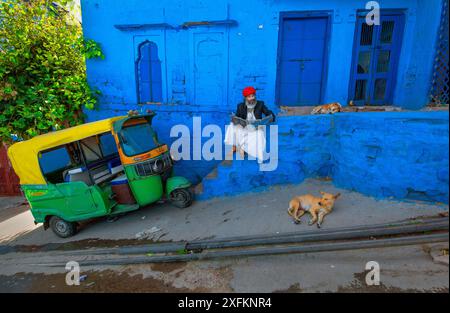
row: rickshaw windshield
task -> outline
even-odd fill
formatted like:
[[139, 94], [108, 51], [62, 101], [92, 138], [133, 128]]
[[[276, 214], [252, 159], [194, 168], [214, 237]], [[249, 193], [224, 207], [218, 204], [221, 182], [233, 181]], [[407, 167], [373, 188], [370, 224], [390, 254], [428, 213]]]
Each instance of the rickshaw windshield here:
[[154, 131], [149, 123], [141, 123], [143, 124], [134, 125], [123, 128], [120, 132], [121, 141], [124, 153], [128, 156], [132, 156], [144, 153], [149, 151], [158, 147], [158, 143]]

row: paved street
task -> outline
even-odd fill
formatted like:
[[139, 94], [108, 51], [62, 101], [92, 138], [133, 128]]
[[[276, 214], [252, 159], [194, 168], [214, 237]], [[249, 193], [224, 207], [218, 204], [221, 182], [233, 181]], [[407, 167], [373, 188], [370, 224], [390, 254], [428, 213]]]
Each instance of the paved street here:
[[[346, 292], [400, 292], [404, 291], [421, 292], [448, 292], [448, 265], [435, 263], [430, 255], [430, 251], [448, 250], [448, 244], [437, 244], [362, 250], [225, 259], [184, 263], [90, 267], [80, 269], [89, 276], [80, 286], [65, 286], [65, 268], [54, 268], [30, 265], [34, 261], [70, 261], [52, 255], [51, 249], [63, 250], [93, 247], [111, 247], [119, 245], [161, 241], [188, 240], [259, 234], [274, 234], [286, 232], [317, 230], [307, 225], [305, 216], [301, 225], [295, 225], [285, 212], [291, 195], [309, 193], [318, 194], [319, 190], [343, 193], [335, 207], [335, 211], [326, 218], [323, 229], [390, 222], [448, 211], [448, 205], [409, 201], [379, 200], [335, 187], [328, 181], [310, 179], [299, 185], [273, 187], [266, 192], [198, 202], [185, 209], [179, 209], [166, 204], [154, 205], [126, 215], [113, 223], [100, 219], [85, 223], [76, 236], [68, 239], [59, 239], [50, 230], [44, 231], [40, 225], [35, 227], [28, 211], [23, 212], [0, 223], [3, 239], [1, 245], [21, 246], [23, 252], [0, 254], [0, 291], [122, 291], [181, 291], [290, 292], [331, 291]], [[365, 266], [368, 261], [378, 261], [381, 269], [381, 286], [367, 286], [365, 282]], [[21, 225], [21, 229], [12, 228], [7, 225]]]

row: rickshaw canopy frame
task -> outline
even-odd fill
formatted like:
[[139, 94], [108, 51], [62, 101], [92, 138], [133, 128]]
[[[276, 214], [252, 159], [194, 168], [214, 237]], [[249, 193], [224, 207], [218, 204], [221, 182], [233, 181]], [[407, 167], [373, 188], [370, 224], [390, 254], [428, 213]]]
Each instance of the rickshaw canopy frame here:
[[81, 140], [93, 136], [113, 131], [114, 122], [127, 119], [127, 116], [120, 116], [87, 123], [61, 130], [47, 133], [47, 134], [40, 135], [28, 140], [15, 143], [8, 150], [8, 155], [14, 170], [19, 177], [21, 185], [46, 185], [47, 183], [43, 175], [39, 162], [39, 153], [60, 146]]

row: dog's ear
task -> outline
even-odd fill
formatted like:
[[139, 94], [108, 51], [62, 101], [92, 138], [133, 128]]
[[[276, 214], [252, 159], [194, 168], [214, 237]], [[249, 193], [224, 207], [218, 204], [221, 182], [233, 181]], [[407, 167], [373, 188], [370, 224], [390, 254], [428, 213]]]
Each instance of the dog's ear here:
[[337, 193], [334, 197], [336, 200], [339, 196], [340, 198], [341, 193]]

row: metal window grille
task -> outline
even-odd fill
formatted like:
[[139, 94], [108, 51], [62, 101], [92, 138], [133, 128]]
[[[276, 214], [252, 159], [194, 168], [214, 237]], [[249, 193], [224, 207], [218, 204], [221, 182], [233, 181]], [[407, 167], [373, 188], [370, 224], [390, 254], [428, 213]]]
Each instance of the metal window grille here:
[[430, 93], [430, 105], [434, 105], [438, 106], [443, 105], [448, 105], [449, 101], [449, 41], [448, 43], [449, 35], [449, 0], [443, 0], [442, 5], [441, 18], [439, 31], [436, 45], [436, 49]]

